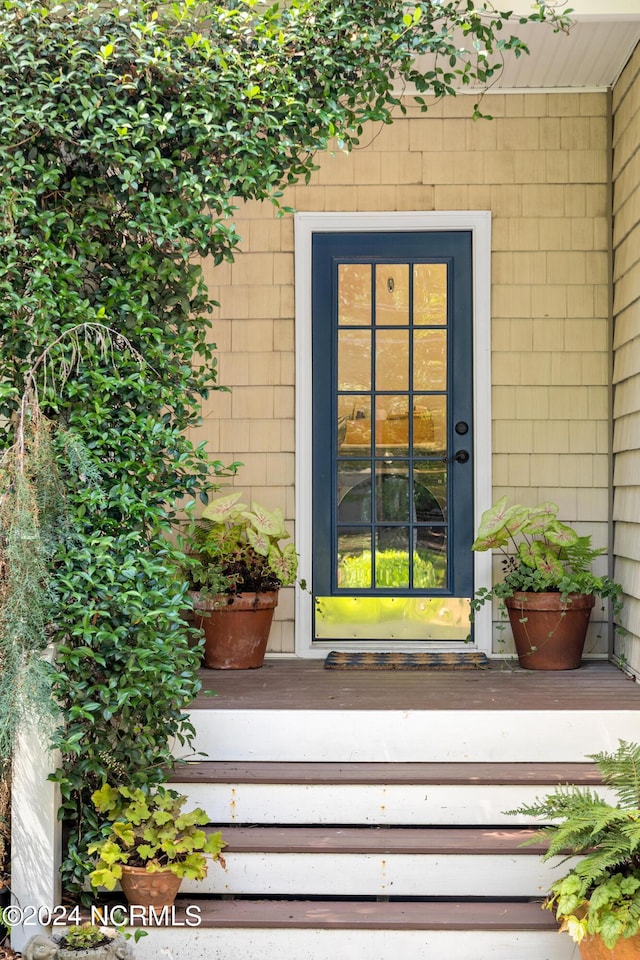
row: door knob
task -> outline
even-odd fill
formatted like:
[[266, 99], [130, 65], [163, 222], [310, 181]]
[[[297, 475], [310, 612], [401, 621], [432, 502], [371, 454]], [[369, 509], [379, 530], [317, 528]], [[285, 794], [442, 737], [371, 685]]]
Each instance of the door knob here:
[[447, 463], [455, 461], [462, 464], [468, 462], [470, 458], [468, 451], [464, 450], [459, 450], [451, 457], [446, 458], [442, 458], [442, 462]]

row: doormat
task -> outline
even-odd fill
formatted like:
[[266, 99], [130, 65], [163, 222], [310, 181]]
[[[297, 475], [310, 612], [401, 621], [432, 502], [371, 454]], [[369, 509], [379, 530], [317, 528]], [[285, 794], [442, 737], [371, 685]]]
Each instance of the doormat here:
[[438, 653], [432, 652], [412, 653], [340, 652], [332, 651], [326, 658], [324, 664], [325, 669], [334, 670], [388, 671], [469, 670], [488, 669], [490, 662], [486, 654], [478, 651]]

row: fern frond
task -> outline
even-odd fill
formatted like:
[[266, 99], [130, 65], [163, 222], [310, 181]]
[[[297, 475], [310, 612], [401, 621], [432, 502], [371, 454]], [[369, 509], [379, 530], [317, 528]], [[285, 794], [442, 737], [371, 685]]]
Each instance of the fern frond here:
[[569, 785], [558, 787], [543, 798], [536, 798], [535, 802], [508, 812], [512, 814], [530, 816], [546, 822], [528, 842], [546, 841], [547, 849], [543, 859], [559, 856], [585, 855], [575, 872], [593, 885], [609, 871], [623, 864], [640, 872], [640, 806], [637, 802], [640, 782], [640, 745], [620, 741], [618, 749], [614, 753], [593, 755], [606, 785], [614, 790], [620, 801], [616, 806], [608, 802], [594, 790]]
[[640, 744], [620, 740], [617, 750], [613, 753], [599, 753], [590, 756], [596, 763], [605, 783], [616, 791], [622, 806], [640, 808]]

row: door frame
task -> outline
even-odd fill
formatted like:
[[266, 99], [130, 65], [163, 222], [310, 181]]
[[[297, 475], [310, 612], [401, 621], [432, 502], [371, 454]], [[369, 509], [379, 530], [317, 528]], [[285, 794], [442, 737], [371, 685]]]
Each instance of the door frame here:
[[[297, 213], [294, 218], [295, 240], [296, 443], [295, 458], [295, 541], [300, 560], [299, 577], [311, 584], [312, 563], [312, 238], [315, 233], [366, 232], [432, 232], [463, 231], [472, 233], [473, 295], [473, 339], [474, 491], [475, 526], [480, 515], [492, 503], [491, 454], [491, 312], [490, 303], [491, 211], [457, 211], [411, 212], [365, 212]], [[390, 645], [377, 641], [346, 642], [339, 644], [334, 641], [312, 641], [313, 613], [311, 592], [297, 587], [295, 604], [295, 653], [302, 658], [324, 658], [330, 649], [387, 650]], [[492, 610], [485, 606], [476, 617], [473, 648], [490, 654], [492, 645]], [[491, 553], [476, 553], [474, 557], [474, 577], [476, 588], [491, 585]], [[429, 650], [460, 649], [460, 644], [429, 642]], [[403, 645], [394, 641], [393, 650], [403, 650]], [[414, 643], [405, 647], [415, 651]]]

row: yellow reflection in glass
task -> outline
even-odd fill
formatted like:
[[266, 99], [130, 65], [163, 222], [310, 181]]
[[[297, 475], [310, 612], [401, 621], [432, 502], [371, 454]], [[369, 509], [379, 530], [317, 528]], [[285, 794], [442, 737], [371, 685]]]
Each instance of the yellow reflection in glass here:
[[343, 325], [356, 325], [365, 326], [371, 324], [371, 302], [372, 298], [371, 279], [371, 264], [338, 264], [338, 324]]
[[408, 352], [409, 342], [407, 330], [378, 330], [376, 334], [376, 389], [380, 391], [392, 390], [396, 391], [409, 390], [409, 373]]
[[409, 566], [408, 537], [408, 528], [392, 527], [377, 527], [376, 534], [375, 580], [377, 588], [408, 588], [410, 575]]
[[356, 454], [365, 455], [369, 453], [372, 437], [371, 424], [371, 395], [338, 394], [338, 412], [337, 433], [339, 453], [350, 455]]
[[447, 321], [447, 263], [442, 263], [414, 264], [414, 301], [413, 322], [417, 325], [445, 325]]
[[316, 597], [315, 638], [319, 640], [361, 640], [406, 641], [411, 640], [464, 641], [470, 633], [470, 600], [465, 598], [387, 597]]
[[372, 584], [372, 571], [371, 538], [368, 529], [354, 527], [341, 529], [338, 534], [338, 584], [339, 588], [347, 587], [363, 589], [370, 588]]
[[447, 330], [420, 330], [414, 332], [414, 390], [445, 390], [447, 385], [446, 346]]
[[343, 391], [369, 391], [371, 384], [371, 332], [367, 330], [344, 329], [339, 331], [338, 338], [338, 390]]
[[377, 264], [376, 269], [376, 324], [383, 325], [407, 325], [409, 321], [409, 264]]
[[446, 395], [414, 395], [414, 453], [420, 456], [420, 452], [429, 453], [445, 452], [447, 443], [446, 428]]
[[376, 400], [376, 435], [375, 442], [377, 447], [408, 447], [409, 439], [409, 397], [405, 395], [377, 395]]

